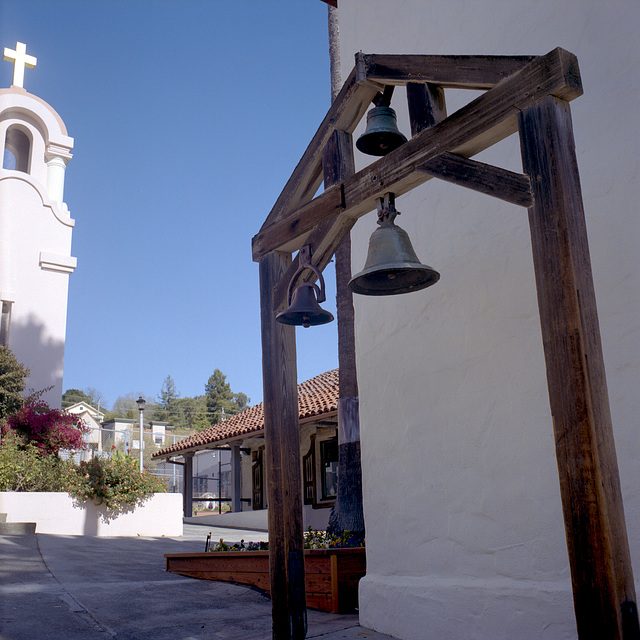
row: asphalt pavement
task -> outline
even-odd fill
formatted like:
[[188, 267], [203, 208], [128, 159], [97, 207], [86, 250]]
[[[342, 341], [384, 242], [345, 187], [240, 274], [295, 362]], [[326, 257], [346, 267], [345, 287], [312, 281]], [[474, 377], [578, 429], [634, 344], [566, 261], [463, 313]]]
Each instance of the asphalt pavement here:
[[[183, 577], [166, 572], [164, 553], [203, 551], [207, 534], [211, 532], [214, 542], [221, 538], [229, 542], [266, 540], [266, 532], [215, 528], [208, 526], [184, 524], [183, 536], [176, 538], [69, 536], [38, 534], [0, 535], [0, 640], [271, 640], [271, 602], [262, 592], [246, 586]], [[389, 640], [389, 636], [358, 626], [358, 614], [342, 615], [321, 612], [308, 609], [308, 637], [326, 640]]]

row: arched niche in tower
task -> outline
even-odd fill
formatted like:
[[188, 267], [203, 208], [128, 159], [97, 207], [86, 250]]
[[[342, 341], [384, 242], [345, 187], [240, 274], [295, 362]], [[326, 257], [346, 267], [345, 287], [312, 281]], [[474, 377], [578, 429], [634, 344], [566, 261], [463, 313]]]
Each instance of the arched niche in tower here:
[[24, 130], [18, 125], [12, 125], [7, 129], [5, 138], [3, 158], [3, 169], [17, 170], [25, 173], [29, 173], [31, 150], [32, 146], [30, 132]]

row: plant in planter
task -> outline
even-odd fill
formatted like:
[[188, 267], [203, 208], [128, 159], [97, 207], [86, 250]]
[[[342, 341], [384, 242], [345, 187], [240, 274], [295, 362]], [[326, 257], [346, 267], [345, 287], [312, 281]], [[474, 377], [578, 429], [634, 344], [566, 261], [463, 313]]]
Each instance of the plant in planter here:
[[[348, 531], [338, 536], [329, 535], [323, 531], [315, 531], [310, 528], [305, 532], [305, 575], [307, 607], [336, 613], [353, 611], [357, 607], [358, 581], [366, 573], [366, 559], [363, 536], [352, 536]], [[196, 578], [232, 582], [253, 586], [269, 592], [270, 588], [268, 542], [255, 542], [227, 544], [222, 539], [205, 553], [165, 554], [167, 571]]]
[[[365, 539], [362, 534], [346, 531], [341, 534], [330, 534], [323, 530], [313, 530], [310, 526], [304, 533], [304, 550], [319, 549], [358, 548], [365, 546]], [[210, 546], [207, 539], [207, 543], [206, 550], [211, 552], [234, 551], [245, 551], [268, 550], [268, 542], [263, 541], [257, 542], [246, 542], [242, 540], [238, 543], [227, 544], [221, 537], [220, 542]]]

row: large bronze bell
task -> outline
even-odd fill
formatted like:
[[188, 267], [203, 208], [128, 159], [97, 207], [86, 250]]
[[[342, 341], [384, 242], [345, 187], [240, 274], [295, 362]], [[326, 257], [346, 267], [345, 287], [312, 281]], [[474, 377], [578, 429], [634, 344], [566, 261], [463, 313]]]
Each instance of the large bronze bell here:
[[375, 156], [383, 156], [394, 150], [406, 142], [407, 138], [398, 130], [396, 113], [391, 106], [374, 106], [367, 114], [367, 126], [365, 131], [358, 139], [356, 143], [357, 148], [364, 153]]
[[[319, 304], [326, 300], [324, 279], [320, 270], [311, 263], [311, 246], [305, 245], [299, 251], [299, 267], [290, 282], [288, 292], [288, 301], [289, 307], [276, 315], [276, 320], [281, 323], [289, 325], [302, 326], [306, 328], [331, 322], [334, 318], [330, 312], [321, 308]], [[297, 277], [307, 269], [313, 271], [318, 279], [320, 286], [314, 283], [303, 282], [294, 288]]]
[[[391, 198], [391, 205], [381, 209], [379, 204], [379, 228], [375, 230], [370, 239], [367, 258], [364, 269], [350, 280], [349, 287], [354, 293], [366, 295], [393, 295], [417, 291], [435, 284], [441, 275], [431, 267], [420, 263], [410, 241], [408, 234], [394, 223], [394, 219], [397, 214]], [[394, 194], [387, 194], [386, 199]]]
[[302, 283], [294, 289], [289, 308], [277, 314], [275, 319], [284, 324], [307, 327], [325, 324], [331, 322], [334, 318], [330, 312], [321, 308], [317, 300], [318, 287], [313, 283]]

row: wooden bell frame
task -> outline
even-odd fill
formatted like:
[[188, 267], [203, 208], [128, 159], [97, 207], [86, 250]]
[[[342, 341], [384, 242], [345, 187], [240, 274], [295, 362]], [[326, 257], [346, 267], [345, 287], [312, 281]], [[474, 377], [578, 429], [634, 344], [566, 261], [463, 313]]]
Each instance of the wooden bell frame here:
[[[254, 261], [259, 262], [271, 579], [273, 638], [305, 638], [306, 626], [302, 508], [295, 336], [294, 328], [277, 323], [274, 315], [284, 306], [288, 286], [300, 263], [292, 254], [306, 244], [313, 248], [312, 264], [322, 271], [358, 218], [376, 209], [376, 199], [391, 191], [398, 196], [435, 177], [494, 196], [528, 209], [541, 325], [579, 638], [639, 638], [636, 601], [614, 443], [569, 102], [583, 94], [577, 58], [560, 47], [543, 56], [356, 55], [356, 64], [252, 244]], [[355, 173], [351, 135], [375, 97], [389, 85], [406, 85], [412, 138], [402, 146]], [[520, 137], [524, 174], [471, 160], [476, 154], [516, 132]], [[443, 90], [452, 87], [486, 91], [447, 118]], [[298, 278], [309, 280], [314, 277], [308, 270]], [[325, 191], [314, 198], [324, 178]]]

